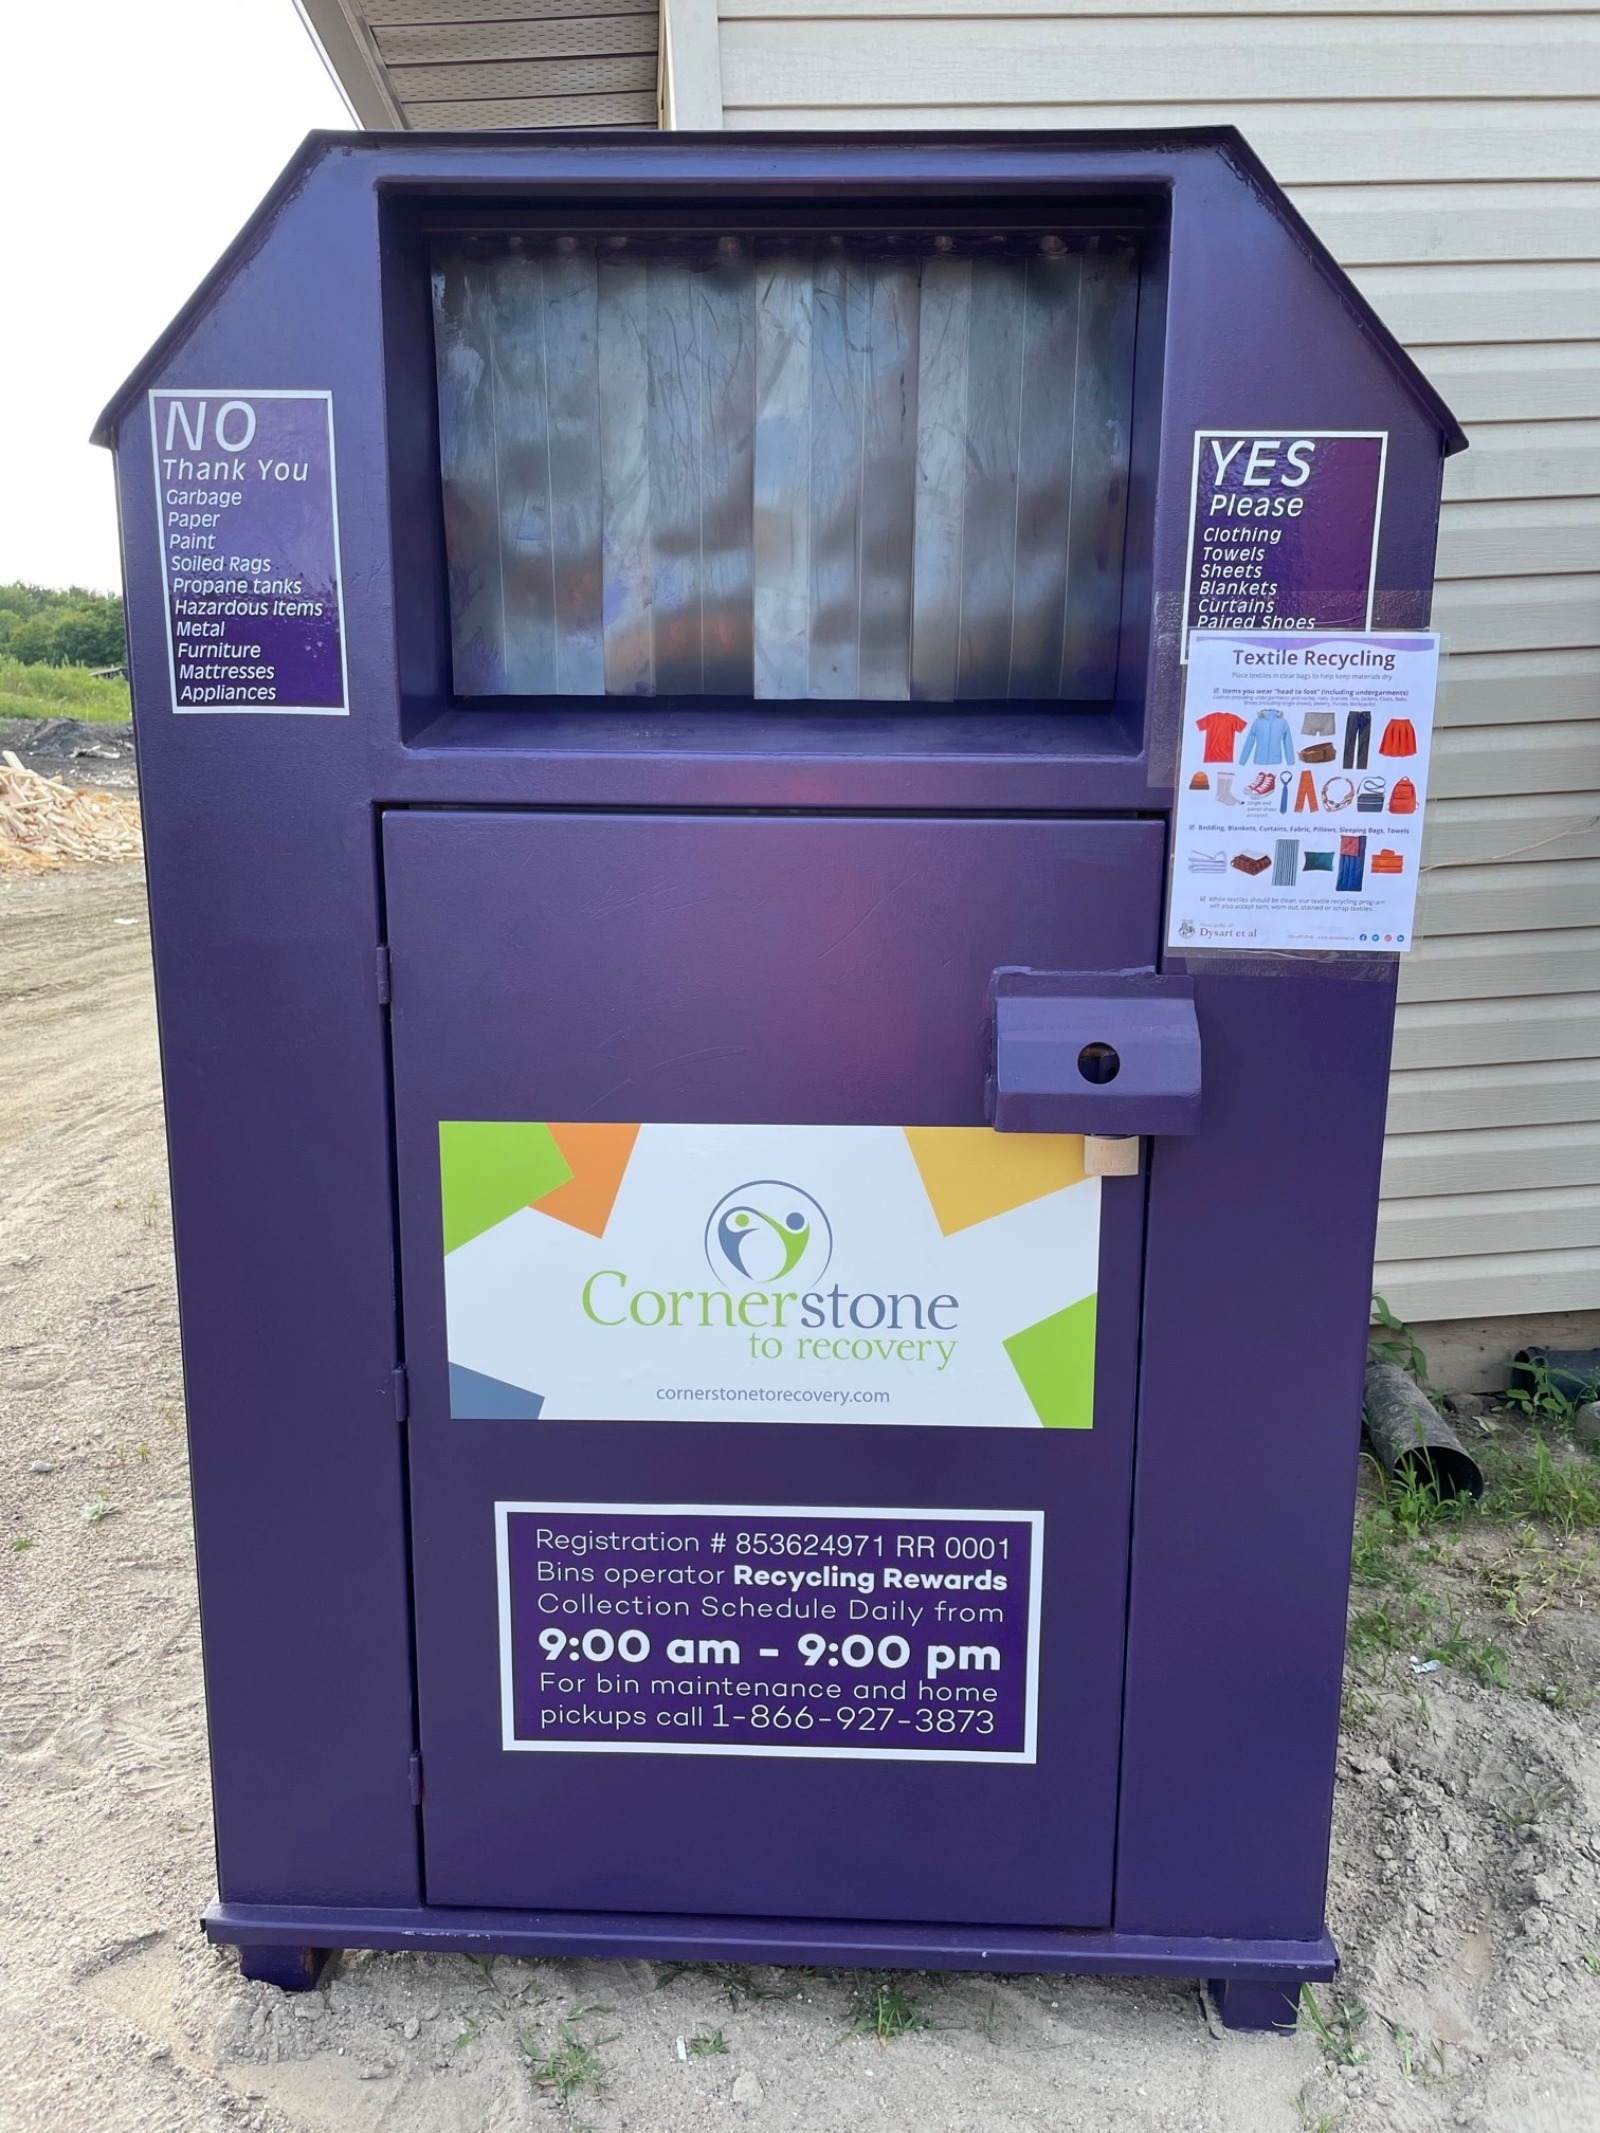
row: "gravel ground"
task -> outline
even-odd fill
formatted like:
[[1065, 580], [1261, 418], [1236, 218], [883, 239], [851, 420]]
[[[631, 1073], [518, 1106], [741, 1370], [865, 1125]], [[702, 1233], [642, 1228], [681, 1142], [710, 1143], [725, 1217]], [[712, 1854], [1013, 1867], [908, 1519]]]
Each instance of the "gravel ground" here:
[[[1370, 1502], [1362, 1531], [1330, 1907], [1347, 1967], [1320, 1999], [1322, 2028], [1287, 2039], [1223, 2035], [1194, 1987], [1126, 1981], [973, 1978], [866, 1981], [808, 1973], [350, 1956], [332, 1965], [318, 1992], [294, 2000], [241, 1980], [229, 1955], [206, 1948], [194, 1921], [212, 1886], [203, 1725], [147, 933], [138, 871], [102, 868], [0, 886], [0, 1612], [0, 2127], [67, 2133], [197, 2133], [243, 2125], [274, 2133], [459, 2133], [541, 2126], [670, 2133], [711, 2120], [803, 2133], [872, 2124], [903, 2133], [1005, 2133], [1041, 2125], [1088, 2133], [1424, 2133], [1455, 2126], [1533, 2133], [1593, 2133], [1600, 2124], [1600, 1744], [1596, 1545], [1581, 1516], [1409, 1528]], [[1503, 1457], [1522, 1444], [1506, 1416], [1465, 1414], [1461, 1425]], [[1561, 1452], [1576, 1502], [1595, 1470]]]

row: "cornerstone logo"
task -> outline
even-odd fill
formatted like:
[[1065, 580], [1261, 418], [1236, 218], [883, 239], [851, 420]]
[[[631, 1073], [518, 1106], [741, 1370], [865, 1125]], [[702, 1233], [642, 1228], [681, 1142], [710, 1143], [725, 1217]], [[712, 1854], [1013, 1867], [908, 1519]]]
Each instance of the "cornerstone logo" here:
[[728, 1192], [714, 1205], [705, 1227], [704, 1249], [712, 1273], [726, 1286], [737, 1284], [758, 1286], [783, 1280], [792, 1275], [809, 1283], [821, 1278], [831, 1262], [833, 1239], [827, 1214], [812, 1196], [787, 1181], [751, 1180]]

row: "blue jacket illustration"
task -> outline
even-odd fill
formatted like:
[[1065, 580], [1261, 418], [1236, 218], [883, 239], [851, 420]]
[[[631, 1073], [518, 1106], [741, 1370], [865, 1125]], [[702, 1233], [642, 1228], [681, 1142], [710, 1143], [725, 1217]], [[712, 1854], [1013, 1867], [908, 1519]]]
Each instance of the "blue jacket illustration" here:
[[1258, 713], [1244, 739], [1239, 758], [1241, 764], [1254, 760], [1261, 765], [1291, 764], [1295, 760], [1293, 740], [1288, 726], [1280, 710], [1273, 708]]

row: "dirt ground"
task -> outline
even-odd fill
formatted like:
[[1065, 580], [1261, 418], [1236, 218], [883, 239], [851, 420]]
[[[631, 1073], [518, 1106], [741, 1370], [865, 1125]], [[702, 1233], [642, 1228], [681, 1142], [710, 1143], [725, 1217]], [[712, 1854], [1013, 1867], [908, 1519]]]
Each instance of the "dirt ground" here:
[[1086, 2133], [1425, 2133], [1449, 2127], [1592, 2133], [1600, 2126], [1600, 1579], [1600, 1469], [1554, 1436], [1551, 1457], [1507, 1415], [1463, 1413], [1461, 1425], [1492, 1465], [1491, 1515], [1459, 1520], [1369, 1491], [1357, 1537], [1352, 1652], [1330, 1907], [1346, 1968], [1293, 2038], [1224, 2035], [1193, 1985], [1033, 1978], [867, 1981], [823, 1974], [350, 1956], [301, 1999], [245, 1982], [194, 1924], [212, 1883], [202, 1709], [146, 919], [138, 871], [118, 867], [0, 883], [0, 2049], [0, 2128], [40, 2133], [464, 2133], [539, 2126], [674, 2133], [709, 2120], [803, 2133], [872, 2125], [902, 2133], [1007, 2133], [1037, 2125]]

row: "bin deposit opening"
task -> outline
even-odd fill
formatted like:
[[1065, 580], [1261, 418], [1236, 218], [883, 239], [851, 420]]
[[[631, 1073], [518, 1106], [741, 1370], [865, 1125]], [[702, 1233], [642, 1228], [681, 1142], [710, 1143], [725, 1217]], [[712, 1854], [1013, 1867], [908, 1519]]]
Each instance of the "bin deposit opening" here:
[[546, 232], [440, 237], [434, 245], [433, 300], [454, 682], [460, 696], [695, 694], [773, 700], [1108, 701], [1116, 683], [1139, 267], [1132, 242], [1109, 234], [806, 237], [573, 235]]

